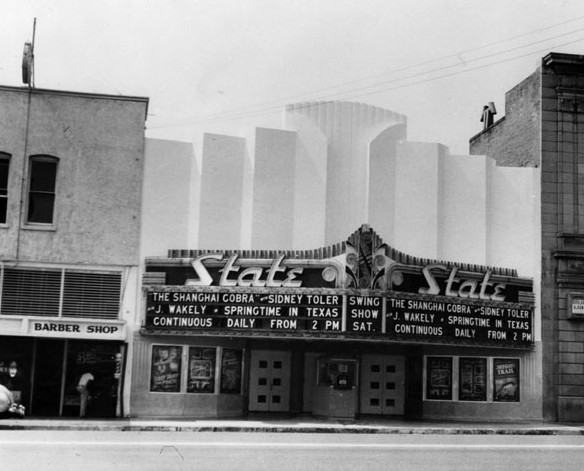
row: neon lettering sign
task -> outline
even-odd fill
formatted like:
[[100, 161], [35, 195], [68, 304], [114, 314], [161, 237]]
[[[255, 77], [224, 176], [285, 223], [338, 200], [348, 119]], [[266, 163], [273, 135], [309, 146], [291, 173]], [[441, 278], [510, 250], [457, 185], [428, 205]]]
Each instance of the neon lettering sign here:
[[[220, 270], [221, 274], [219, 281], [219, 286], [232, 287], [285, 287], [296, 288], [302, 286], [302, 281], [296, 278], [303, 273], [303, 268], [287, 268], [281, 264], [285, 256], [281, 255], [276, 258], [269, 267], [254, 266], [244, 267], [240, 265], [235, 265], [239, 255], [234, 254], [227, 259]], [[187, 279], [184, 285], [191, 286], [210, 286], [214, 283], [214, 279], [206, 268], [205, 261], [223, 262], [224, 255], [220, 253], [202, 255], [193, 259], [190, 263], [199, 279]]]
[[418, 292], [422, 294], [438, 295], [441, 294], [446, 296], [475, 299], [498, 301], [505, 301], [505, 293], [506, 283], [497, 283], [489, 281], [491, 276], [491, 270], [487, 271], [480, 282], [476, 279], [457, 277], [458, 271], [458, 267], [451, 268], [443, 291], [435, 277], [435, 271], [439, 270], [443, 272], [448, 272], [448, 267], [442, 264], [428, 264], [421, 270], [429, 287], [420, 287]]

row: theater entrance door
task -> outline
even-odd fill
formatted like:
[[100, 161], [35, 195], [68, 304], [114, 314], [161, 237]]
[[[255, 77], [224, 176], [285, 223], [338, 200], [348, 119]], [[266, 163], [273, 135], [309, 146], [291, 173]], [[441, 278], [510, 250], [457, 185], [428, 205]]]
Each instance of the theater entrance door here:
[[363, 355], [361, 359], [360, 410], [361, 414], [392, 415], [404, 415], [405, 358], [401, 356], [367, 355]]
[[291, 355], [289, 351], [255, 350], [251, 350], [249, 398], [249, 411], [272, 412], [285, 412], [289, 411], [290, 396], [290, 385]]

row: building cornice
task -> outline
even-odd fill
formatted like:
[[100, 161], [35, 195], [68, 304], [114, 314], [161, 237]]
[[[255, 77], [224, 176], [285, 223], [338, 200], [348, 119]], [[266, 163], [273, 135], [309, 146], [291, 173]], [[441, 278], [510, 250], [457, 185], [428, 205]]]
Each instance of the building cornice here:
[[135, 102], [146, 104], [145, 117], [145, 120], [148, 112], [149, 98], [147, 97], [120, 95], [115, 95], [95, 93], [82, 92], [35, 88], [27, 87], [20, 87], [0, 85], [0, 91], [37, 95], [49, 95], [69, 97], [86, 98], [96, 99]]
[[554, 70], [558, 69], [562, 71], [570, 70], [582, 73], [584, 72], [584, 55], [569, 54], [552, 52], [548, 54], [542, 59], [542, 63], [544, 66]]

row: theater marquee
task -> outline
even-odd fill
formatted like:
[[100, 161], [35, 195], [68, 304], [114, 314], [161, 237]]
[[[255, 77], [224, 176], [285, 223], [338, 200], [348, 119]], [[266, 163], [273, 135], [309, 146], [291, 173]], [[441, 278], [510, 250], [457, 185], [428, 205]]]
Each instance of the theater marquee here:
[[146, 308], [143, 333], [184, 333], [218, 335], [242, 335], [257, 336], [278, 334], [335, 338], [366, 338], [380, 341], [464, 344], [528, 348], [534, 343], [532, 280], [520, 278], [511, 270], [444, 263], [407, 256], [388, 247], [365, 225], [344, 243], [327, 249], [299, 252], [221, 252], [173, 251], [168, 258], [147, 259], [144, 291]]

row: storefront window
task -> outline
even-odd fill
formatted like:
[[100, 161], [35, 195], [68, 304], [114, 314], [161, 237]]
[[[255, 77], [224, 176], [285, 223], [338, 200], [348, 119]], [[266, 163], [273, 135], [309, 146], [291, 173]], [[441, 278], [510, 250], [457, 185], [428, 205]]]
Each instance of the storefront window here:
[[485, 358], [459, 358], [459, 400], [464, 401], [487, 401], [486, 381], [487, 363]]
[[215, 376], [216, 354], [216, 348], [189, 347], [189, 354], [187, 392], [192, 393], [215, 393]]
[[120, 346], [109, 342], [68, 341], [65, 391], [63, 407], [63, 416], [74, 416], [79, 415], [80, 401], [80, 392], [78, 387], [82, 377], [93, 378], [88, 385], [90, 400], [86, 410], [86, 416], [103, 417], [115, 417], [116, 411], [118, 380], [115, 376], [116, 368], [116, 356], [120, 351]]
[[30, 378], [32, 351], [32, 343], [25, 339], [17, 339], [3, 338], [0, 347], [0, 383], [12, 391], [16, 402], [23, 404], [28, 408], [30, 391]]
[[150, 391], [155, 392], [180, 392], [181, 372], [182, 346], [153, 345], [152, 350], [151, 377]]
[[519, 394], [520, 390], [519, 385], [519, 359], [507, 359], [495, 358], [493, 365], [494, 395], [493, 400], [497, 402], [519, 402]]
[[446, 357], [428, 357], [427, 362], [427, 391], [426, 398], [432, 400], [452, 400], [452, 358]]
[[239, 349], [234, 349], [224, 348], [222, 352], [221, 367], [221, 377], [220, 392], [223, 394], [240, 394], [242, 381], [242, 369], [243, 351]]

